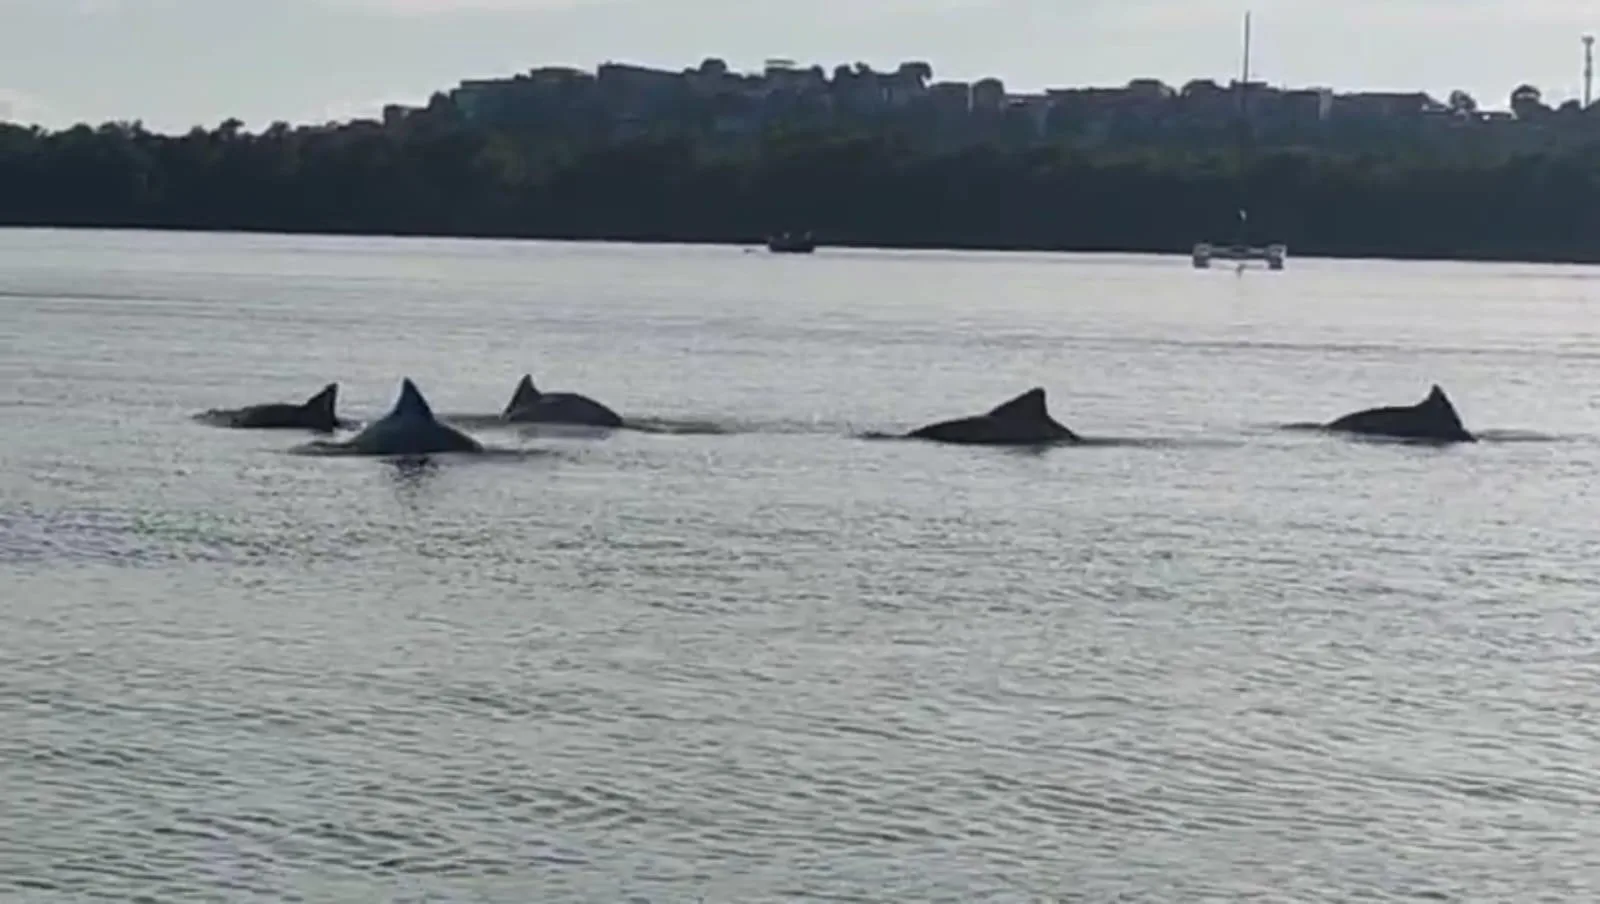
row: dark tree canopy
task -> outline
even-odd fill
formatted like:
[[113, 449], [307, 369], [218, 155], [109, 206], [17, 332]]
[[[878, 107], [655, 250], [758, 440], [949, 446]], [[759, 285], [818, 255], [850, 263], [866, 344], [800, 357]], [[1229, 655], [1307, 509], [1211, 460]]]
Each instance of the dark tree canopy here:
[[1285, 241], [1295, 254], [1598, 260], [1600, 250], [1600, 154], [1586, 147], [1468, 160], [1419, 150], [1253, 149], [1161, 143], [1090, 149], [1030, 137], [1032, 127], [999, 114], [981, 140], [941, 144], [912, 139], [906, 130], [771, 128], [730, 143], [666, 129], [625, 136], [515, 134], [470, 127], [442, 100], [391, 125], [364, 120], [333, 127], [274, 127], [253, 134], [233, 120], [178, 136], [154, 135], [135, 122], [53, 131], [0, 125], [0, 224], [749, 242], [782, 229], [811, 229], [825, 243], [922, 246], [1183, 252], [1197, 240], [1232, 241], [1240, 207], [1249, 209], [1250, 241]]

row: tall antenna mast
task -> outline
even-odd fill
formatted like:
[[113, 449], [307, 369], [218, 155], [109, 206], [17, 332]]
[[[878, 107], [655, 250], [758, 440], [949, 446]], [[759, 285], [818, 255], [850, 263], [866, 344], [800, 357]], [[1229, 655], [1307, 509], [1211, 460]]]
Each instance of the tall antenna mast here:
[[1248, 10], [1244, 16], [1243, 39], [1243, 57], [1241, 75], [1241, 82], [1249, 82], [1249, 66], [1251, 31], [1251, 14]]
[[1593, 35], [1584, 35], [1582, 41], [1584, 48], [1584, 76], [1583, 105], [1586, 110], [1591, 105], [1592, 95], [1593, 67], [1593, 46], [1595, 39]]
[[1251, 14], [1248, 10], [1244, 15], [1243, 34], [1243, 51], [1240, 76], [1238, 86], [1238, 102], [1241, 118], [1247, 116], [1247, 101], [1248, 83], [1250, 79]]

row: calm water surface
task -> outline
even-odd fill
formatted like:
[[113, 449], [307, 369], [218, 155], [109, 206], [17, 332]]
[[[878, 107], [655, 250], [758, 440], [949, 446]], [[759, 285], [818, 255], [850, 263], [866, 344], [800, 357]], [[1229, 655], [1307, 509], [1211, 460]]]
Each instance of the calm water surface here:
[[[0, 236], [0, 887], [7, 900], [608, 902], [1593, 900], [1600, 892], [1600, 492], [1600, 269], [1294, 260], [1286, 273], [1193, 272], [1182, 259], [825, 251], [791, 258], [725, 248], [8, 231]], [[582, 439], [475, 428], [489, 445], [531, 454], [405, 470], [385, 461], [286, 455], [303, 435], [219, 430], [189, 419], [206, 407], [303, 398], [335, 379], [350, 417], [381, 415], [408, 375], [448, 414], [494, 414], [526, 370], [549, 389], [582, 389], [632, 417], [698, 428]], [[982, 410], [1037, 383], [1061, 419], [1083, 434], [1129, 442], [1035, 454], [854, 439]], [[1491, 441], [1447, 451], [1344, 441], [1275, 427], [1418, 398], [1436, 381]]]

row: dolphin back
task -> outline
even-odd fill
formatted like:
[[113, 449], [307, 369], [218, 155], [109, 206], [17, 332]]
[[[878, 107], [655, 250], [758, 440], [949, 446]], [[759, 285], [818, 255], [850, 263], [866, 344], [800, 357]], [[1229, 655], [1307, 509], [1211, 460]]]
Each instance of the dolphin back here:
[[237, 410], [216, 412], [219, 420], [234, 428], [246, 429], [298, 428], [302, 425], [299, 406], [276, 403], [270, 403], [245, 407]]
[[338, 425], [335, 409], [337, 394], [337, 383], [330, 383], [302, 404], [270, 403], [247, 406], [239, 409], [208, 412], [209, 419], [235, 428], [250, 429], [305, 429], [331, 433]]
[[1079, 441], [1079, 437], [1049, 414], [1045, 391], [1041, 388], [1035, 387], [997, 406], [984, 414], [939, 422], [912, 431], [907, 437], [952, 443], [1021, 445]]
[[1412, 406], [1389, 406], [1366, 409], [1342, 416], [1328, 423], [1326, 429], [1351, 433], [1407, 439], [1462, 442], [1472, 442], [1476, 439], [1465, 427], [1456, 409], [1441, 387], [1434, 385], [1425, 399]]
[[1413, 409], [1408, 406], [1385, 406], [1362, 410], [1342, 416], [1326, 424], [1328, 429], [1355, 432], [1368, 432], [1381, 430], [1406, 423], [1412, 416]]
[[601, 427], [620, 427], [624, 424], [619, 414], [597, 401], [577, 393], [545, 393], [535, 402], [508, 411], [505, 417], [513, 422], [566, 424]]
[[565, 424], [614, 428], [623, 426], [622, 418], [615, 411], [595, 400], [577, 393], [563, 392], [542, 392], [537, 389], [529, 375], [524, 375], [518, 385], [510, 402], [500, 416], [503, 420], [521, 423]]
[[980, 442], [991, 441], [996, 432], [989, 418], [985, 415], [937, 422], [914, 430], [906, 435], [911, 438], [924, 439], [946, 442]]

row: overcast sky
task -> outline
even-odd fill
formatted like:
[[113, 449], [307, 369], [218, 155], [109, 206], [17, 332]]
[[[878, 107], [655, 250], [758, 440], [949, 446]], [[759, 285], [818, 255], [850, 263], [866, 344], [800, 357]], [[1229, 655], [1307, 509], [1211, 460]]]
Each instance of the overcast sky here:
[[803, 64], [864, 61], [883, 69], [909, 58], [931, 62], [937, 78], [1001, 77], [1013, 91], [1088, 84], [1119, 84], [1146, 75], [1179, 84], [1192, 77], [1230, 78], [1238, 70], [1243, 12], [1254, 10], [1253, 75], [1276, 84], [1330, 86], [1343, 90], [1429, 90], [1442, 99], [1453, 88], [1466, 88], [1486, 107], [1502, 107], [1518, 82], [1532, 81], [1553, 101], [1582, 95], [1582, 33], [1600, 27], [1599, 0], [780, 0], [0, 0], [0, 117], [57, 126], [81, 120], [141, 119], [150, 127], [169, 132], [236, 116], [255, 129], [277, 119], [299, 122], [375, 114], [385, 101], [416, 102], [465, 78], [500, 76], [550, 63], [589, 67], [608, 59], [679, 69], [719, 55], [736, 68], [758, 68], [766, 57], [789, 57]]

